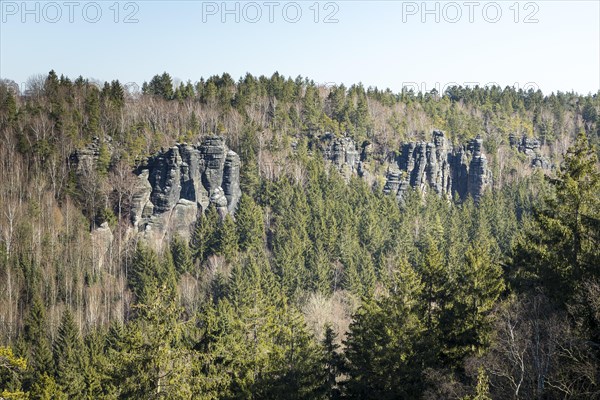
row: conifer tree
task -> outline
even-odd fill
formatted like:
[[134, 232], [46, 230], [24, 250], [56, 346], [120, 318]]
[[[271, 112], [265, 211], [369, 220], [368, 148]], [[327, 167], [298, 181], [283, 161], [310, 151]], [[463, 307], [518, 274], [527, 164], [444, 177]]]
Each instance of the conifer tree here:
[[193, 232], [191, 247], [192, 252], [195, 262], [200, 263], [204, 261], [209, 255], [215, 253], [217, 246], [217, 237], [216, 233], [218, 228], [219, 220], [219, 216], [215, 206], [211, 204], [206, 211], [206, 212], [199, 217]]
[[228, 213], [219, 225], [216, 236], [217, 236], [217, 253], [224, 256], [229, 263], [234, 260], [238, 253], [238, 235], [236, 231], [236, 226], [231, 215]]
[[193, 265], [192, 254], [188, 245], [180, 236], [176, 235], [173, 239], [171, 243], [171, 253], [175, 268], [178, 274], [191, 273], [193, 269]]
[[322, 348], [322, 363], [325, 370], [325, 379], [322, 390], [323, 394], [326, 399], [337, 399], [341, 398], [341, 392], [337, 381], [343, 370], [343, 357], [340, 351], [340, 345], [336, 343], [337, 335], [330, 324], [325, 326], [324, 338], [321, 344]]
[[570, 299], [581, 286], [584, 279], [596, 278], [600, 277], [597, 267], [600, 263], [600, 219], [600, 175], [596, 153], [584, 133], [580, 132], [575, 143], [567, 152], [560, 170], [555, 178], [548, 178], [549, 183], [554, 192], [546, 197], [542, 206], [536, 209], [532, 221], [527, 225], [525, 235], [521, 237], [516, 246], [515, 263], [521, 267], [520, 284], [531, 284], [545, 286], [549, 295], [557, 300], [562, 301]]
[[73, 398], [77, 397], [81, 397], [84, 389], [84, 379], [82, 375], [82, 366], [81, 362], [84, 357], [84, 351], [79, 334], [78, 329], [75, 325], [71, 312], [67, 309], [63, 314], [54, 345], [54, 357], [56, 368], [56, 381], [64, 393]]
[[30, 364], [34, 371], [34, 379], [40, 376], [44, 373], [52, 375], [54, 371], [51, 345], [48, 336], [48, 330], [45, 313], [45, 308], [39, 295], [35, 295], [27, 317], [24, 323], [24, 332], [25, 340], [28, 344], [31, 352], [30, 357]]
[[243, 251], [259, 250], [263, 247], [264, 235], [264, 222], [261, 208], [248, 195], [243, 194], [240, 200], [238, 208], [235, 215], [238, 235], [238, 242], [240, 250]]

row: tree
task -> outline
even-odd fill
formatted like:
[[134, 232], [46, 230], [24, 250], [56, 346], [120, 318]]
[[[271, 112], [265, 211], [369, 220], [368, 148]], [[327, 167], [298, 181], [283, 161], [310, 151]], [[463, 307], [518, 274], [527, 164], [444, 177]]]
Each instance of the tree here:
[[580, 287], [584, 280], [599, 277], [600, 273], [597, 268], [600, 263], [600, 196], [600, 174], [595, 150], [589, 143], [584, 133], [580, 132], [575, 144], [566, 153], [560, 170], [555, 178], [547, 178], [552, 191], [544, 200], [541, 206], [536, 208], [533, 217], [524, 234], [519, 240], [516, 248], [515, 263], [521, 267], [521, 283], [545, 287], [549, 295], [561, 302], [570, 299]]
[[144, 93], [159, 96], [166, 100], [170, 100], [174, 98], [174, 92], [172, 80], [171, 76], [166, 72], [161, 75], [155, 75], [149, 83], [145, 87]]
[[324, 338], [321, 344], [322, 348], [322, 363], [325, 369], [325, 381], [323, 384], [323, 392], [326, 399], [337, 399], [341, 398], [341, 392], [337, 381], [343, 370], [343, 357], [340, 351], [340, 345], [336, 343], [337, 336], [331, 325], [327, 324], [325, 328]]
[[474, 395], [473, 400], [493, 400], [490, 396], [489, 389], [489, 380], [484, 368], [480, 368], [478, 373], [478, 377], [475, 396]]
[[219, 216], [215, 206], [211, 204], [208, 208], [205, 214], [203, 214], [199, 217], [193, 232], [191, 247], [192, 253], [195, 261], [200, 263], [206, 259], [208, 255], [213, 254], [216, 250], [217, 238], [216, 234], [219, 222]]
[[64, 313], [58, 331], [56, 340], [54, 343], [54, 357], [56, 368], [56, 383], [61, 387], [62, 391], [70, 397], [81, 397], [84, 387], [84, 379], [82, 375], [82, 361], [84, 349], [79, 334], [78, 329], [75, 325], [71, 312], [67, 309]]
[[186, 327], [181, 320], [182, 309], [177, 306], [173, 294], [161, 288], [149, 294], [144, 304], [137, 304], [136, 309], [137, 318], [125, 327], [124, 334], [118, 336], [118, 348], [111, 350], [112, 368], [111, 373], [119, 394], [119, 398], [131, 398], [148, 399], [153, 398], [188, 399], [192, 398], [191, 389], [193, 382], [191, 371], [192, 354], [181, 342]]
[[426, 326], [420, 306], [422, 291], [426, 289], [415, 272], [407, 263], [400, 263], [396, 276], [393, 292], [379, 300], [370, 300], [363, 303], [356, 313], [345, 342], [347, 363], [344, 371], [348, 376], [348, 380], [342, 384], [347, 398], [370, 399], [417, 398], [421, 392], [423, 384], [422, 370], [425, 363], [435, 349], [431, 349], [426, 333]]
[[439, 318], [444, 307], [445, 295], [448, 280], [447, 277], [447, 271], [444, 265], [444, 259], [443, 254], [439, 251], [437, 243], [432, 236], [428, 234], [423, 245], [418, 271], [421, 277], [424, 287], [422, 294], [424, 302], [426, 306], [426, 324], [428, 329], [432, 332], [438, 328]]
[[192, 254], [188, 245], [181, 237], [176, 235], [173, 239], [171, 243], [171, 252], [175, 268], [178, 274], [191, 273], [193, 269], [193, 263]]
[[231, 215], [227, 214], [224, 219], [220, 223], [216, 234], [217, 238], [217, 254], [223, 255], [226, 259], [226, 260], [230, 262], [234, 260], [238, 253], [238, 236], [236, 230], [236, 226]]
[[263, 248], [264, 232], [264, 222], [261, 208], [246, 194], [242, 194], [236, 214], [236, 223], [238, 235], [238, 243], [241, 251], [257, 251]]
[[21, 382], [23, 373], [27, 370], [27, 363], [25, 359], [21, 357], [16, 357], [10, 347], [0, 346], [0, 398], [7, 399], [28, 399], [28, 394], [22, 391], [22, 384]]
[[176, 283], [175, 272], [170, 252], [165, 252], [164, 260], [160, 261], [154, 250], [139, 242], [131, 266], [128, 282], [139, 303], [144, 303], [147, 298], [151, 298], [157, 290], [168, 291], [174, 294]]
[[442, 313], [440, 326], [444, 340], [444, 355], [456, 363], [460, 362], [467, 354], [481, 352], [489, 345], [492, 328], [491, 314], [497, 302], [505, 287], [502, 270], [498, 264], [492, 261], [489, 242], [484, 239], [475, 239], [464, 255], [464, 262], [461, 268], [456, 271], [449, 285], [449, 298]]
[[29, 345], [31, 366], [34, 371], [34, 376], [40, 377], [44, 372], [50, 375], [54, 372], [52, 353], [50, 342], [48, 336], [48, 330], [45, 313], [45, 308], [39, 295], [35, 295], [27, 317], [24, 322], [24, 334], [25, 340]]

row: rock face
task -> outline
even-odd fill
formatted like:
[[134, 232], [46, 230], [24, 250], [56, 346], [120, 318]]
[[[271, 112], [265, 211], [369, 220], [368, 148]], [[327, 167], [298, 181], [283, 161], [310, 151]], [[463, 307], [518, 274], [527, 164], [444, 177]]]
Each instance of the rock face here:
[[70, 155], [69, 160], [75, 168], [75, 172], [79, 174], [85, 170], [90, 171], [96, 167], [102, 151], [106, 152], [109, 158], [113, 151], [112, 138], [107, 135], [102, 138], [94, 137], [91, 142], [86, 147], [77, 150]]
[[93, 230], [90, 234], [91, 235], [93, 258], [97, 264], [96, 268], [99, 270], [103, 268], [104, 262], [110, 257], [110, 253], [112, 244], [114, 237], [112, 232], [107, 222], [104, 222], [101, 226]]
[[331, 162], [341, 173], [347, 177], [352, 173], [358, 172], [361, 156], [354, 141], [350, 137], [336, 138], [332, 133], [327, 133], [321, 137], [322, 147], [325, 158]]
[[515, 136], [511, 134], [509, 138], [509, 142], [512, 148], [516, 148], [519, 152], [523, 153], [531, 159], [531, 166], [540, 168], [547, 169], [551, 168], [549, 161], [541, 155], [541, 140], [534, 138], [528, 138], [524, 135], [519, 141]]
[[240, 171], [240, 157], [228, 148], [221, 137], [208, 137], [198, 146], [178, 144], [149, 158], [146, 164], [137, 171], [140, 181], [139, 189], [133, 198], [132, 223], [143, 235], [145, 239], [159, 244], [168, 234], [177, 233], [182, 237], [189, 239], [193, 225], [200, 213], [213, 203], [221, 215], [234, 212], [241, 195], [239, 183]]
[[431, 189], [440, 195], [451, 197], [456, 193], [463, 200], [470, 194], [477, 202], [485, 189], [491, 183], [491, 173], [488, 168], [487, 159], [482, 150], [482, 141], [479, 137], [470, 141], [466, 147], [462, 146], [454, 148], [441, 131], [434, 131], [432, 142], [414, 142], [402, 144], [400, 155], [388, 171], [386, 184], [384, 188], [384, 192], [395, 194], [400, 200], [409, 186], [424, 191]]

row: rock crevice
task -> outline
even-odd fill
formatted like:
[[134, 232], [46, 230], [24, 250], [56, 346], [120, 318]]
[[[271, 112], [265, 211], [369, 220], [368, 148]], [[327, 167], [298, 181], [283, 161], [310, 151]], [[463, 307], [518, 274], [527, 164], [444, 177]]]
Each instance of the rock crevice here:
[[482, 147], [483, 142], [479, 137], [470, 141], [467, 145], [454, 148], [450, 142], [441, 131], [434, 131], [432, 142], [411, 142], [402, 144], [400, 154], [396, 161], [388, 170], [387, 181], [383, 191], [396, 195], [400, 200], [409, 187], [416, 188], [421, 191], [433, 190], [440, 195], [452, 197], [456, 194], [460, 199], [464, 199], [469, 195], [478, 201], [484, 190], [491, 182], [491, 172], [488, 167], [488, 162]]
[[199, 145], [178, 144], [149, 158], [145, 164], [136, 171], [140, 179], [139, 189], [133, 198], [132, 222], [145, 239], [160, 243], [169, 234], [176, 234], [189, 239], [193, 225], [200, 213], [213, 203], [221, 215], [234, 212], [241, 196], [240, 183], [240, 157], [228, 148], [222, 137], [208, 137]]

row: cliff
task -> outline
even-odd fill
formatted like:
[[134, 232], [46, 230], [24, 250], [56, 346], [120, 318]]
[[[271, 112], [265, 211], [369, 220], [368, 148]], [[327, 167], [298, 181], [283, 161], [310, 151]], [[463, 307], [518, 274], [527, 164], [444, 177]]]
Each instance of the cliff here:
[[140, 178], [140, 188], [134, 198], [132, 210], [132, 222], [145, 240], [161, 243], [165, 237], [175, 233], [189, 240], [193, 225], [201, 212], [205, 210], [212, 202], [222, 216], [235, 211], [241, 194], [239, 183], [240, 171], [240, 157], [228, 148], [221, 137], [208, 137], [199, 145], [178, 144], [149, 158], [145, 164], [136, 172]]
[[434, 131], [432, 142], [410, 142], [402, 145], [400, 154], [388, 171], [384, 192], [394, 194], [400, 199], [409, 187], [417, 188], [422, 191], [432, 190], [441, 195], [452, 197], [457, 194], [460, 199], [465, 199], [469, 194], [477, 202], [484, 190], [491, 182], [491, 172], [488, 167], [488, 162], [482, 148], [483, 141], [479, 137], [470, 141], [467, 145], [454, 148], [441, 131]]

